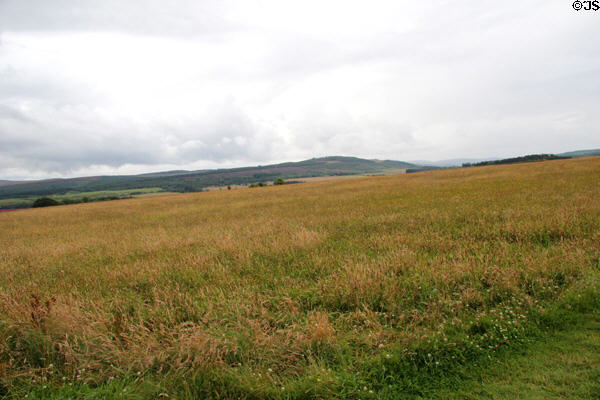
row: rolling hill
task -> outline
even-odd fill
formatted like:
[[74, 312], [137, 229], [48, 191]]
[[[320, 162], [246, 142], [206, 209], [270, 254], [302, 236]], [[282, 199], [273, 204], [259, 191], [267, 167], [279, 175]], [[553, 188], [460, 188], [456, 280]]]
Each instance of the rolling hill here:
[[600, 149], [590, 149], [588, 150], [582, 150], [567, 152], [557, 154], [558, 156], [569, 157], [575, 158], [580, 157], [596, 156], [600, 155]]
[[353, 157], [332, 156], [332, 157], [315, 158], [298, 162], [289, 162], [271, 165], [226, 169], [191, 171], [178, 170], [138, 175], [100, 176], [34, 181], [0, 185], [0, 199], [11, 199], [28, 198], [34, 196], [46, 196], [77, 192], [114, 191], [140, 189], [152, 187], [160, 190], [172, 192], [195, 192], [211, 186], [237, 185], [265, 181], [271, 181], [278, 178], [288, 179], [325, 176], [367, 174], [379, 174], [404, 171], [403, 170], [417, 166], [408, 162], [385, 160], [370, 160]]
[[[331, 156], [295, 162], [288, 162], [270, 165], [223, 169], [189, 171], [185, 170], [175, 170], [133, 175], [97, 176], [62, 179], [51, 179], [35, 181], [18, 181], [0, 180], [0, 208], [29, 208], [36, 197], [51, 196], [59, 198], [63, 203], [114, 199], [152, 192], [197, 192], [213, 186], [244, 185], [261, 182], [273, 181], [279, 178], [290, 180], [301, 178], [366, 174], [370, 175], [420, 171], [451, 167], [454, 162], [412, 162], [365, 159], [355, 157]], [[589, 149], [556, 154], [537, 155], [518, 157], [513, 159], [497, 160], [463, 164], [462, 166], [500, 164], [512, 162], [525, 162], [545, 159], [572, 158], [600, 155], [600, 149]]]

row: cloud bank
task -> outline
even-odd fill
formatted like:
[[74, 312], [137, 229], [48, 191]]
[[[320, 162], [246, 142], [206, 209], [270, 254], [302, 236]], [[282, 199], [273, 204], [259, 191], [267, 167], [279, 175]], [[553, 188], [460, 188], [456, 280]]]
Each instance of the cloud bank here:
[[384, 1], [260, 1], [61, 1], [5, 0], [0, 3], [0, 179], [21, 179], [117, 173], [137, 173], [179, 168], [193, 169], [261, 164], [329, 155], [346, 155], [403, 160], [469, 157], [498, 157], [599, 147], [600, 48], [594, 39], [600, 35], [599, 13], [574, 11], [567, 1], [524, 1], [404, 2]]

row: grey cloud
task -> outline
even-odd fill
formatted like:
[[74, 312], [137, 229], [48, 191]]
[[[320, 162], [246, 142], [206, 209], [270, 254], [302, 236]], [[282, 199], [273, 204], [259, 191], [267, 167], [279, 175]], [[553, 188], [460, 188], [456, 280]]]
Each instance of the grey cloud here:
[[294, 138], [294, 146], [308, 154], [326, 155], [332, 152], [339, 154], [372, 157], [381, 157], [385, 158], [385, 154], [391, 154], [400, 152], [416, 144], [413, 134], [414, 128], [407, 122], [395, 122], [383, 116], [355, 116], [348, 112], [338, 112], [332, 113], [310, 108], [304, 114], [300, 114], [295, 120], [290, 122], [293, 130], [302, 133]]
[[187, 0], [180, 0], [176, 2], [167, 2], [159, 0], [133, 0], [129, 1], [105, 0], [99, 2], [88, 0], [79, 1], [67, 0], [58, 0], [50, 2], [42, 0], [3, 0], [0, 4], [0, 29], [14, 31], [101, 31], [124, 32], [154, 35], [174, 35], [179, 36], [224, 33], [236, 27], [218, 12], [223, 9], [224, 1], [208, 0], [199, 1]]
[[[551, 152], [599, 146], [600, 47], [592, 40], [600, 34], [597, 16], [574, 12], [568, 3], [535, 0], [506, 2], [478, 1], [452, 2], [444, 1], [416, 2], [403, 6], [410, 18], [403, 20], [399, 10], [399, 24], [375, 20], [373, 25], [343, 27], [347, 6], [330, 11], [323, 33], [312, 29], [312, 15], [297, 29], [287, 29], [284, 23], [262, 25], [270, 17], [268, 4], [253, 15], [240, 16], [235, 1], [82, 1], [0, 0], [0, 179], [9, 171], [45, 171], [49, 174], [67, 175], [96, 165], [116, 169], [124, 165], [244, 165], [336, 154], [398, 159], [506, 156], [542, 151]], [[144, 94], [125, 99], [118, 86], [137, 79], [145, 67], [124, 68], [138, 56], [120, 52], [122, 58], [105, 60], [112, 73], [96, 77], [69, 70], [69, 61], [79, 60], [71, 47], [48, 58], [43, 46], [15, 50], [20, 34], [33, 41], [46, 37], [77, 36], [86, 44], [85, 34], [101, 32], [117, 36], [106, 38], [108, 58], [111, 54], [110, 40], [119, 40], [119, 33], [134, 39], [126, 49], [134, 51], [136, 44], [168, 36], [167, 47], [182, 42], [182, 53], [147, 55], [148, 64], [164, 62], [164, 66], [130, 86]], [[145, 86], [163, 80], [176, 84], [156, 93]], [[145, 96], [153, 100], [147, 110], [134, 105]], [[365, 6], [367, 11], [392, 5], [377, 1]], [[122, 104], [133, 104], [131, 113], [121, 110]], [[172, 79], [179, 74], [188, 74], [182, 82]], [[368, 20], [358, 14], [357, 23]], [[349, 9], [361, 3], [347, 3]], [[107, 89], [97, 82], [110, 83]], [[193, 68], [182, 68], [194, 61]]]
[[[92, 111], [80, 107], [45, 112], [50, 118], [43, 120], [35, 120], [7, 106], [0, 107], [0, 171], [4, 169], [45, 170], [51, 173], [65, 174], [93, 165], [104, 165], [116, 168], [128, 164], [184, 164], [202, 160], [221, 162], [241, 160], [266, 160], [272, 156], [273, 143], [260, 138], [257, 128], [240, 109], [229, 103], [221, 105], [221, 109], [201, 122], [189, 121], [176, 127], [164, 123], [147, 126], [142, 126], [123, 120], [110, 126]], [[84, 114], [83, 119], [75, 114]]]
[[5, 119], [10, 119], [28, 123], [34, 123], [34, 121], [25, 115], [25, 114], [18, 110], [8, 106], [0, 104], [0, 120]]
[[[64, 106], [72, 104], [83, 104], [88, 103], [100, 104], [104, 99], [102, 94], [92, 85], [87, 82], [79, 82], [72, 79], [67, 79], [52, 74], [53, 71], [21, 71], [12, 66], [10, 58], [6, 57], [2, 57], [2, 53], [0, 50], [0, 103], [13, 103], [25, 100], [32, 100], [36, 102], [42, 101], [53, 106]], [[7, 62], [3, 68], [3, 61]]]
[[[171, 144], [177, 148], [171, 159], [163, 159], [162, 162], [190, 162], [198, 160], [207, 160], [217, 162], [236, 160], [267, 160], [272, 157], [277, 140], [275, 132], [267, 132], [248, 117], [248, 115], [238, 106], [229, 100], [212, 109], [201, 118], [187, 121], [181, 126], [163, 125], [162, 129], [169, 134]], [[265, 135], [269, 136], [272, 140], [266, 140]]]

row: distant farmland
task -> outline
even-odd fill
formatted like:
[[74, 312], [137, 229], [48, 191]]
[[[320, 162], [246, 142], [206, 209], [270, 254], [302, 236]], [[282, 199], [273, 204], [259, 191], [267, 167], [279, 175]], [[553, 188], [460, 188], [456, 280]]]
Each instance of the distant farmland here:
[[461, 369], [493, 362], [499, 354], [540, 339], [548, 329], [558, 329], [568, 316], [597, 305], [600, 282], [600, 157], [326, 181], [238, 190], [182, 194], [0, 213], [0, 397], [83, 398], [222, 398], [269, 399], [430, 397], [438, 387], [458, 384]]
[[334, 156], [262, 166], [210, 170], [190, 171], [181, 170], [135, 175], [98, 176], [18, 182], [0, 181], [0, 208], [29, 208], [37, 197], [49, 196], [58, 201], [69, 199], [80, 199], [84, 197], [124, 197], [142, 192], [200, 192], [210, 188], [252, 184], [262, 182], [272, 182], [280, 178], [287, 180], [294, 180], [298, 178], [343, 176], [351, 175], [399, 173], [417, 165], [400, 161], [384, 160], [370, 160], [353, 157]]

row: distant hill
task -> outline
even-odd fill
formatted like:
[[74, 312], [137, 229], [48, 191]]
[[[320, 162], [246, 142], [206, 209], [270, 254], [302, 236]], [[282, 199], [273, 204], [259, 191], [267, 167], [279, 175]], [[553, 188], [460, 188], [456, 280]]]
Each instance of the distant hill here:
[[[458, 158], [434, 161], [422, 160], [412, 160], [411, 163], [418, 165], [422, 165], [440, 167], [460, 167], [464, 165], [473, 165], [485, 162], [498, 161], [502, 159], [496, 157], [491, 157], [487, 158]], [[555, 156], [572, 158], [579, 157], [596, 156], [600, 155], [600, 149], [589, 149], [587, 150], [581, 150], [554, 154]]]
[[22, 183], [26, 182], [24, 181], [18, 181], [4, 180], [0, 180], [0, 187], [4, 186], [8, 186]]
[[504, 164], [552, 159], [600, 155], [600, 149], [567, 152], [555, 155], [551, 154], [532, 155], [501, 160], [491, 158], [487, 161], [459, 159], [430, 162], [426, 161], [410, 162], [387, 160], [378, 160], [339, 156], [315, 158], [298, 162], [288, 162], [263, 166], [193, 171], [179, 170], [133, 175], [99, 176], [64, 179], [51, 179], [35, 181], [18, 181], [0, 180], [0, 208], [17, 208], [30, 207], [32, 202], [38, 197], [47, 196], [58, 196], [63, 203], [123, 198], [160, 191], [167, 192], [196, 192], [212, 186], [245, 185], [261, 182], [275, 181], [278, 177], [287, 180], [310, 177], [369, 174], [382, 174], [406, 171], [413, 172], [458, 166], [461, 160], [463, 166]]
[[482, 158], [478, 159], [468, 158], [458, 158], [454, 159], [449, 159], [436, 161], [420, 160], [409, 161], [416, 165], [440, 167], [444, 168], [453, 167], [460, 167], [464, 164], [468, 163], [473, 164], [479, 162], [494, 160], [496, 160], [499, 158]]
[[567, 159], [572, 157], [565, 156], [561, 156], [553, 154], [532, 154], [534, 155], [529, 155], [518, 157], [496, 160], [486, 161], [475, 163], [467, 163], [463, 164], [463, 167], [480, 166], [494, 165], [509, 164], [529, 162], [541, 161], [563, 159]]
[[352, 157], [333, 156], [313, 159], [297, 162], [289, 162], [271, 165], [239, 168], [195, 171], [170, 171], [138, 175], [100, 176], [65, 179], [54, 179], [11, 184], [7, 186], [0, 186], [0, 199], [8, 199], [29, 198], [33, 196], [48, 196], [77, 192], [110, 191], [150, 188], [158, 188], [170, 192], [189, 192], [200, 191], [209, 186], [221, 186], [247, 184], [264, 181], [271, 181], [278, 178], [289, 179], [326, 176], [366, 174], [378, 174], [396, 172], [417, 166], [413, 164], [401, 161], [383, 160], [370, 160]]
[[170, 171], [164, 171], [148, 173], [140, 174], [137, 176], [170, 176], [186, 174], [202, 172], [203, 171], [199, 171], [179, 170], [172, 170]]
[[557, 154], [558, 156], [571, 157], [579, 157], [596, 156], [600, 155], [600, 149], [592, 149], [588, 150], [584, 150], [574, 151]]

